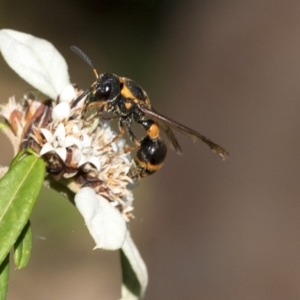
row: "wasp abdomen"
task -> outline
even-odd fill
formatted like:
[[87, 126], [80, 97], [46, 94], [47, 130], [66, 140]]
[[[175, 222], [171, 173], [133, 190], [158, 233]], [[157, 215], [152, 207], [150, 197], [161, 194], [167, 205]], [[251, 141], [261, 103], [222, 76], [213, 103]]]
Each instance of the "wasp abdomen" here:
[[147, 135], [138, 142], [140, 142], [140, 146], [138, 150], [134, 159], [134, 163], [131, 169], [130, 174], [131, 178], [139, 178], [148, 176], [154, 173], [159, 170], [162, 166], [164, 162], [167, 152], [167, 147], [163, 140], [159, 137], [159, 127], [157, 123], [152, 120], [144, 120], [139, 123], [147, 130]]
[[134, 159], [134, 165], [132, 168], [130, 176], [134, 178], [139, 177], [145, 177], [150, 175], [154, 173], [159, 170], [162, 166], [164, 162], [167, 152], [167, 147], [165, 143], [159, 138], [155, 139], [151, 139], [149, 136], [145, 136], [140, 142], [140, 147], [136, 154], [136, 156]]

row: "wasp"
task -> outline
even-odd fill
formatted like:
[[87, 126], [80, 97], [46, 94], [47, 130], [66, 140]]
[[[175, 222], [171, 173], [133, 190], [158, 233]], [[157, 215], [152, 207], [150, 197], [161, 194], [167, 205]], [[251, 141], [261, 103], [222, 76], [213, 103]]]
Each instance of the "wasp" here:
[[[72, 109], [86, 96], [83, 112], [90, 107], [101, 107], [101, 111], [109, 112], [119, 118], [119, 127], [120, 133], [117, 138], [121, 137], [126, 132], [136, 147], [131, 150], [137, 150], [130, 173], [131, 178], [138, 178], [145, 177], [154, 173], [162, 167], [167, 153], [167, 149], [166, 145], [160, 136], [160, 129], [165, 132], [171, 146], [178, 154], [182, 154], [182, 150], [171, 128], [171, 127], [179, 132], [188, 136], [195, 142], [198, 138], [207, 145], [212, 151], [221, 156], [225, 160], [230, 155], [226, 150], [198, 132], [183, 125], [159, 113], [154, 109], [146, 92], [136, 83], [130, 79], [110, 73], [99, 74], [89, 58], [83, 51], [73, 45], [70, 49], [84, 59], [86, 63], [90, 65], [96, 77], [96, 81], [76, 99], [72, 104]], [[146, 132], [146, 136], [139, 140], [132, 131], [131, 126], [134, 122], [140, 124]]]

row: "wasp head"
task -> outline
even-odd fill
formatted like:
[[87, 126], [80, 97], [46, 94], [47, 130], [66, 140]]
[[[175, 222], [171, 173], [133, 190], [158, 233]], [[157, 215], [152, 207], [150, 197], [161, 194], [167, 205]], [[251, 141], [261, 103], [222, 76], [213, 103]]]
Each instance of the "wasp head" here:
[[111, 102], [115, 100], [120, 94], [120, 90], [121, 90], [120, 84], [119, 77], [113, 74], [108, 73], [104, 73], [104, 74], [99, 75], [99, 77], [95, 83], [94, 86], [94, 92], [90, 94], [89, 98], [88, 96], [87, 104], [94, 102], [101, 101], [106, 101]]

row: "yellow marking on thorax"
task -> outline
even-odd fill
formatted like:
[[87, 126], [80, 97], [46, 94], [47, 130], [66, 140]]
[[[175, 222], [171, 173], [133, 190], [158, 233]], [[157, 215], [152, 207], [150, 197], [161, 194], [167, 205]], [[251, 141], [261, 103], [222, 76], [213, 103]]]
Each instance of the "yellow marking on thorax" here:
[[126, 98], [134, 99], [135, 98], [130, 89], [124, 84], [121, 91], [121, 95]]
[[132, 103], [130, 102], [126, 102], [125, 105], [126, 109], [128, 110], [132, 107]]

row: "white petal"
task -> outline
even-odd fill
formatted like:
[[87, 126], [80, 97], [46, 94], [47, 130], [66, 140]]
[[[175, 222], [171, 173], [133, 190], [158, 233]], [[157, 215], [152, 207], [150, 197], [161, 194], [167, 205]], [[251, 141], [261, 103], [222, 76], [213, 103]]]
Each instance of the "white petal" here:
[[108, 180], [108, 177], [106, 173], [104, 172], [98, 175], [98, 177], [99, 179], [105, 182]]
[[70, 163], [78, 165], [81, 158], [81, 154], [80, 150], [75, 148], [74, 150], [73, 148], [72, 158], [72, 162]]
[[84, 132], [82, 142], [82, 146], [83, 148], [87, 148], [92, 146], [91, 139], [91, 137], [90, 137], [85, 133]]
[[114, 207], [104, 198], [96, 194], [94, 190], [88, 187], [84, 187], [75, 195], [75, 204], [82, 215], [88, 228], [88, 229], [96, 244], [95, 248], [99, 248], [109, 250], [115, 250], [121, 248], [124, 242], [127, 230], [125, 221], [120, 212]]
[[65, 147], [69, 147], [73, 145], [75, 145], [79, 148], [81, 148], [81, 141], [79, 139], [75, 138], [72, 136], [66, 136], [65, 141]]
[[54, 150], [53, 146], [51, 144], [47, 143], [42, 147], [42, 148], [40, 152], [40, 154], [41, 156], [45, 154]]
[[55, 152], [59, 155], [61, 159], [65, 162], [67, 156], [67, 152], [66, 148], [62, 147], [59, 147], [55, 149]]
[[59, 96], [59, 101], [61, 102], [65, 102], [69, 103], [74, 99], [76, 98], [76, 92], [72, 84], [69, 84], [63, 89]]
[[52, 143], [54, 138], [52, 133], [48, 130], [44, 128], [40, 128], [40, 130], [47, 141], [47, 142]]
[[54, 133], [54, 137], [56, 137], [59, 141], [60, 139], [60, 141], [65, 139], [65, 134], [66, 134], [64, 125], [61, 122], [57, 127]]
[[[121, 294], [122, 292], [122, 300], [137, 300], [142, 299], [146, 289], [148, 282], [148, 275], [146, 266], [138, 250], [130, 236], [129, 230], [126, 237], [126, 238], [122, 247], [122, 254], [126, 255], [127, 260], [121, 259], [121, 262], [124, 275], [122, 289]], [[133, 278], [133, 275], [140, 285], [139, 290], [140, 294], [138, 295], [136, 294], [137, 290], [136, 282]]]
[[74, 124], [72, 128], [72, 132], [76, 134], [77, 133], [80, 131], [79, 128], [80, 127], [76, 124]]
[[70, 108], [69, 104], [66, 102], [61, 102], [54, 107], [52, 111], [52, 118], [54, 122], [61, 122], [62, 120], [66, 120], [69, 118], [71, 109]]
[[112, 150], [115, 152], [119, 151], [118, 150], [117, 144], [115, 143], [111, 143]]
[[89, 162], [95, 166], [98, 171], [100, 171], [101, 164], [100, 163], [100, 159], [94, 156], [93, 156], [89, 158], [88, 161]]
[[67, 65], [64, 59], [52, 44], [45, 40], [35, 37], [31, 35], [16, 31], [7, 29], [2, 29], [0, 32], [0, 50], [4, 58], [10, 67], [21, 77], [34, 87], [46, 95], [53, 99], [55, 99], [65, 86], [69, 84], [69, 78]]

